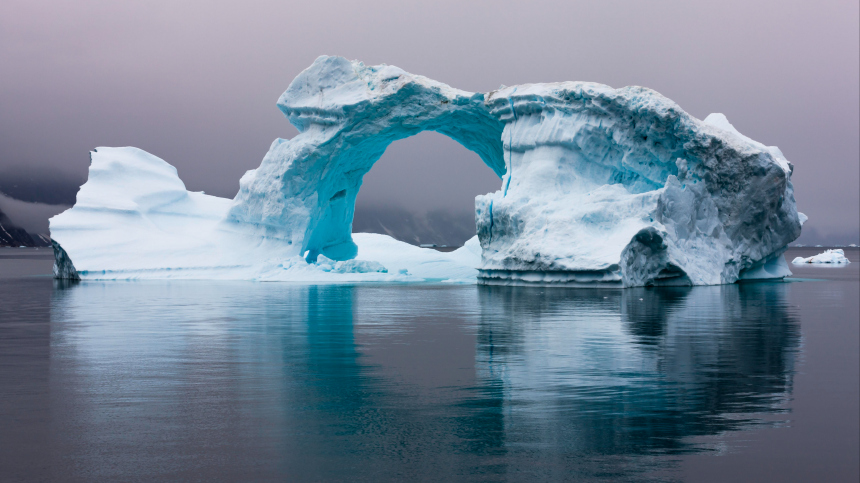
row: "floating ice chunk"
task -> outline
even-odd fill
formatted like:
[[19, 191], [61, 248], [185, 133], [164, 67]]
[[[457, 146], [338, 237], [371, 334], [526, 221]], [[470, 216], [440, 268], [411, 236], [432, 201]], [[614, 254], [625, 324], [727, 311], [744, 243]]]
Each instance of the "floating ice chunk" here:
[[841, 249], [829, 249], [817, 255], [805, 258], [801, 257], [797, 257], [791, 262], [794, 264], [847, 264], [851, 262], [844, 255], [844, 251]]
[[381, 263], [373, 261], [359, 260], [351, 260], [336, 262], [335, 271], [341, 273], [372, 273], [376, 272], [381, 273], [387, 273], [388, 271]]
[[353, 238], [358, 247], [357, 259], [378, 261], [392, 273], [401, 273], [405, 269], [411, 278], [435, 281], [451, 280], [466, 283], [475, 283], [477, 274], [477, 267], [480, 262], [480, 255], [475, 255], [474, 251], [477, 241], [474, 237], [462, 247], [452, 252], [441, 252], [434, 250], [425, 249], [398, 241], [386, 235], [367, 233], [354, 233]]

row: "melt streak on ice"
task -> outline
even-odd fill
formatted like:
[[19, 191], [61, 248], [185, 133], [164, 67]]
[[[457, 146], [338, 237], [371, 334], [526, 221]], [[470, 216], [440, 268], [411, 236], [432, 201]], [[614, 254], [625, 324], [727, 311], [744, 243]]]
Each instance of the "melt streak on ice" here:
[[[721, 113], [699, 121], [656, 92], [642, 87], [612, 88], [596, 83], [566, 82], [504, 87], [486, 94], [466, 92], [392, 66], [369, 66], [342, 58], [322, 56], [296, 78], [278, 101], [278, 107], [301, 133], [290, 140], [276, 139], [259, 167], [242, 176], [239, 192], [233, 201], [187, 191], [172, 165], [135, 148], [99, 148], [93, 153], [89, 179], [81, 189], [75, 207], [50, 220], [60, 273], [87, 279], [174, 278], [315, 281], [396, 281], [423, 280], [511, 284], [701, 285], [731, 283], [741, 279], [780, 278], [791, 274], [782, 254], [789, 243], [799, 236], [805, 216], [797, 212], [791, 180], [792, 166], [777, 148], [765, 146], [740, 134]], [[443, 253], [416, 248], [381, 235], [351, 234], [355, 202], [362, 180], [390, 143], [426, 130], [441, 132], [476, 153], [501, 179], [501, 190], [475, 198], [477, 237], [457, 252]]]

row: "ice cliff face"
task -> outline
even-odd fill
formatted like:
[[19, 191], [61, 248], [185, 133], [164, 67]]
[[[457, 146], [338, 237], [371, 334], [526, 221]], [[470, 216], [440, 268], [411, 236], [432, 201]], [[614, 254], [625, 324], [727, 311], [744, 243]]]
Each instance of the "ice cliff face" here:
[[[229, 270], [233, 278], [313, 280], [317, 273], [353, 273], [337, 263], [361, 257], [362, 276], [391, 279], [418, 270], [436, 277], [449, 269], [457, 273], [443, 278], [461, 281], [477, 275], [479, 283], [604, 283], [623, 286], [730, 283], [743, 278], [778, 278], [790, 274], [781, 253], [799, 234], [803, 216], [796, 211], [789, 164], [778, 149], [766, 147], [739, 134], [721, 114], [699, 121], [654, 91], [639, 87], [616, 89], [597, 84], [574, 82], [507, 87], [485, 94], [465, 92], [391, 66], [371, 66], [325, 55], [299, 75], [280, 98], [277, 105], [301, 134], [290, 140], [276, 139], [257, 170], [248, 171], [240, 182], [240, 190], [233, 202], [186, 191], [171, 165], [143, 152], [99, 149], [75, 208], [52, 219], [52, 233], [81, 277], [115, 274], [207, 278]], [[502, 180], [500, 191], [476, 198], [476, 223], [482, 254], [478, 273], [470, 269], [472, 247], [460, 259], [436, 258], [415, 266], [410, 249], [367, 237], [363, 250], [350, 234], [355, 200], [363, 178], [390, 143], [427, 129], [443, 133], [475, 152]], [[118, 234], [125, 248], [88, 249], [84, 230], [95, 225]], [[133, 246], [148, 255], [131, 261], [126, 248]], [[159, 241], [150, 236], [153, 225], [161, 231]], [[104, 183], [106, 168], [115, 180]]]
[[777, 148], [768, 148], [737, 133], [723, 115], [712, 115], [703, 122], [690, 116], [670, 100], [649, 89], [634, 86], [616, 90], [600, 84], [570, 82], [509, 87], [488, 94], [486, 105], [505, 125], [503, 136], [506, 171], [500, 191], [476, 199], [478, 234], [483, 248], [482, 279], [489, 284], [523, 281], [567, 282], [620, 281], [626, 286], [661, 284], [728, 284], [742, 278], [777, 278], [790, 274], [781, 254], [788, 243], [800, 236], [801, 222], [796, 209], [790, 177], [792, 168]]

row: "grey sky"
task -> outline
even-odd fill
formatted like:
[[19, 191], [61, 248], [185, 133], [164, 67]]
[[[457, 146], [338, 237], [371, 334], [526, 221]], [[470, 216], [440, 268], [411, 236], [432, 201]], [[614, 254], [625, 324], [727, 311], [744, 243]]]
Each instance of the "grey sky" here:
[[[0, 168], [27, 166], [85, 178], [89, 149], [101, 145], [135, 145], [175, 165], [189, 189], [233, 197], [243, 171], [257, 167], [273, 139], [296, 135], [274, 103], [295, 76], [321, 54], [340, 55], [370, 64], [389, 63], [469, 91], [488, 91], [504, 84], [569, 80], [598, 81], [612, 86], [643, 85], [661, 92], [697, 118], [722, 111], [741, 132], [767, 145], [777, 145], [796, 166], [794, 179], [799, 209], [811, 217], [807, 227], [823, 235], [858, 233], [860, 170], [860, 15], [857, 1], [589, 2], [411, 1], [313, 2], [242, 1], [234, 2], [151, 0], [134, 4], [101, 0], [47, 1], [3, 0], [0, 17]], [[412, 209], [469, 206], [474, 195], [499, 188], [498, 183], [475, 155], [438, 134], [424, 134], [394, 144], [367, 177], [359, 204], [393, 204]]]

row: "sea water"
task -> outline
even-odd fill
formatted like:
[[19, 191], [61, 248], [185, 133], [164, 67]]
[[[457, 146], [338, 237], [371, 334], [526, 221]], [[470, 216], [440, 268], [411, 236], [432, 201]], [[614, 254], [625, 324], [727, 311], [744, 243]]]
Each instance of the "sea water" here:
[[[0, 476], [1, 480], [124, 481], [534, 481], [538, 480], [857, 481], [860, 471], [860, 331], [860, 262], [842, 267], [793, 267], [794, 281], [686, 288], [586, 289], [452, 285], [307, 285], [284, 283], [176, 281], [67, 283], [50, 279], [50, 250], [0, 249]], [[848, 249], [846, 255], [856, 263], [859, 251]], [[787, 259], [807, 254], [792, 248]]]

